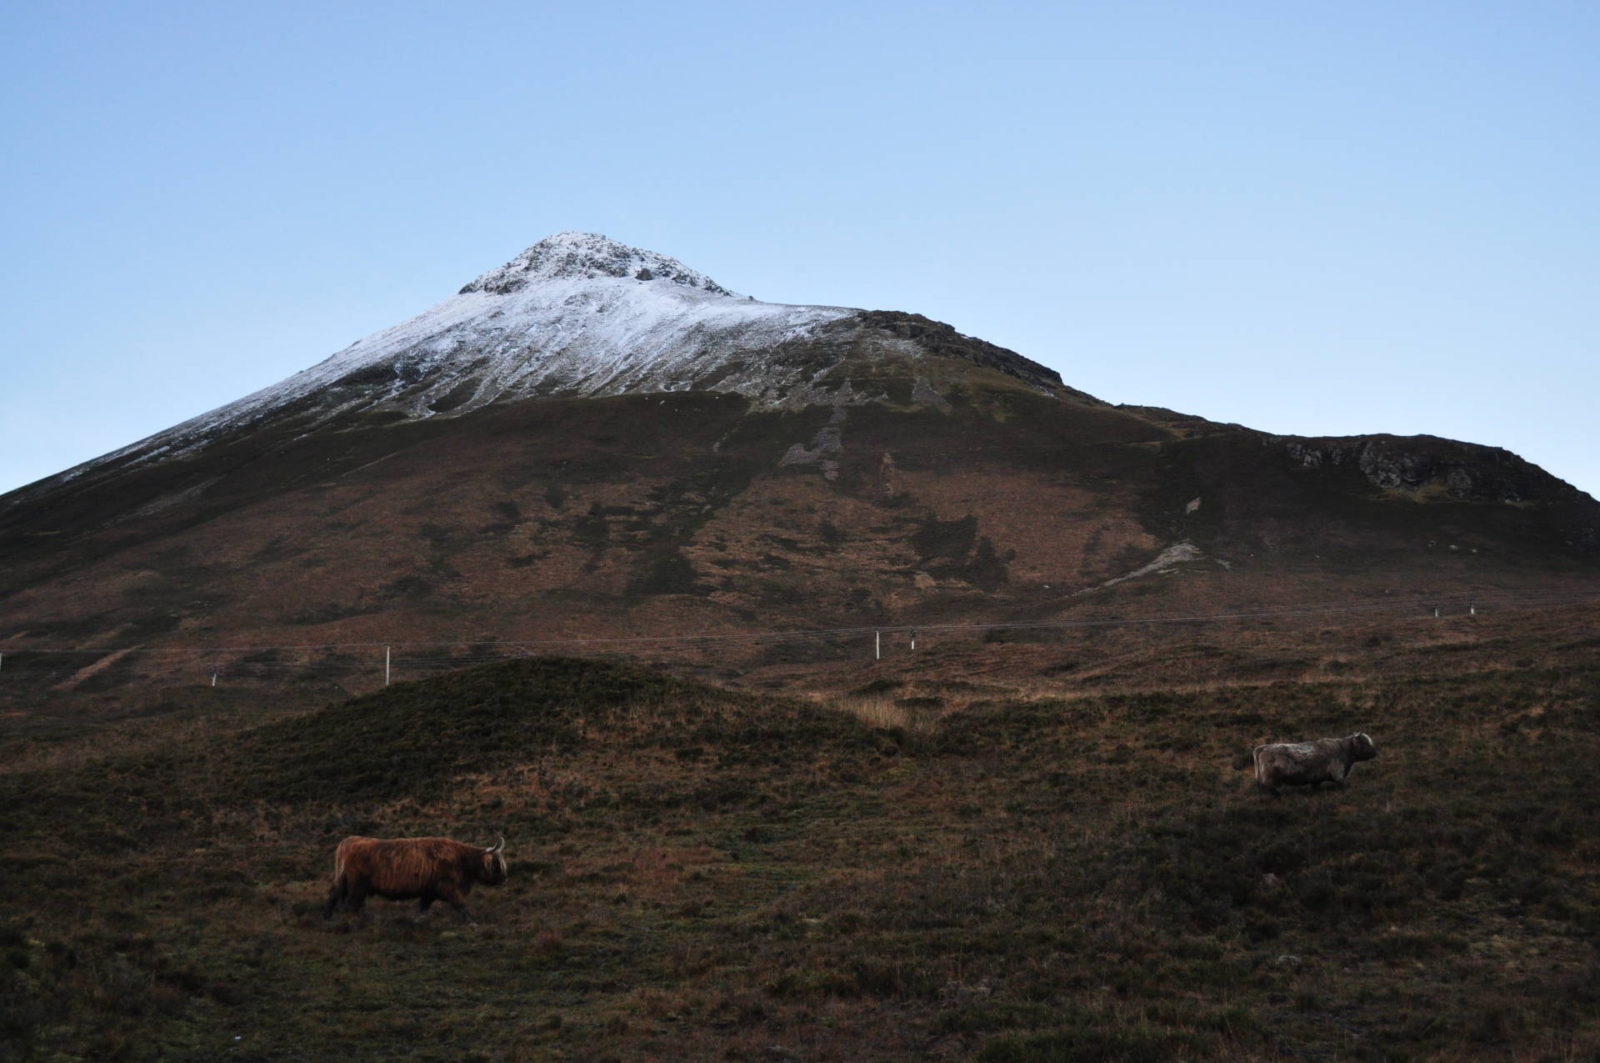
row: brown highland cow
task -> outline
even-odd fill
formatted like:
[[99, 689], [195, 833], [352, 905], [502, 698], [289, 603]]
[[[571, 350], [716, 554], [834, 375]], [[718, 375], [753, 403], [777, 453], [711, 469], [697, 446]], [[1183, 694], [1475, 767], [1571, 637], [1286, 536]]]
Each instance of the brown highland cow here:
[[474, 884], [499, 885], [505, 881], [509, 867], [503, 853], [505, 841], [502, 836], [494, 847], [480, 847], [440, 837], [386, 839], [352, 836], [340, 842], [335, 851], [333, 880], [324, 915], [329, 918], [341, 904], [359, 914], [369, 894], [393, 900], [420, 899], [420, 910], [426, 912], [435, 900], [443, 900], [465, 918], [465, 898]]

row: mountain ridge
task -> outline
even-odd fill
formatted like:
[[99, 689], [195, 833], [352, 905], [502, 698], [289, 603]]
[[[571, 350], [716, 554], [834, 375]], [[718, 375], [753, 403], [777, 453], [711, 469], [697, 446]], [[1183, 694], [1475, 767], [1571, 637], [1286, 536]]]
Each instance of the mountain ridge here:
[[[228, 432], [288, 413], [310, 428], [356, 414], [377, 413], [413, 419], [466, 413], [495, 402], [551, 395], [601, 396], [631, 392], [708, 390], [741, 394], [760, 406], [806, 404], [818, 398], [810, 385], [844, 359], [844, 350], [863, 337], [876, 338], [894, 354], [915, 358], [925, 344], [938, 354], [965, 357], [1041, 387], [1062, 387], [1055, 371], [916, 314], [769, 302], [742, 297], [675, 259], [592, 234], [569, 231], [546, 238], [414, 317], [370, 335], [276, 384], [65, 471], [46, 480], [70, 479], [111, 462], [139, 463], [179, 456]], [[769, 357], [768, 352], [805, 347], [812, 338], [819, 340], [796, 359]]]

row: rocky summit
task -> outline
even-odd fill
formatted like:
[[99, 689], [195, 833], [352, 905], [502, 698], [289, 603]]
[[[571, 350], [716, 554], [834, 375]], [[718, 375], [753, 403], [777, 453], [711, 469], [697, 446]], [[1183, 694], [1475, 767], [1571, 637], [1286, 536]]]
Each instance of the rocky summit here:
[[[1573, 592], [1600, 583], [1600, 504], [1510, 453], [1463, 442], [1383, 436], [1303, 440], [1157, 408], [1111, 405], [1068, 386], [1053, 370], [916, 313], [759, 302], [670, 258], [585, 233], [549, 237], [415, 317], [364, 339], [279, 384], [0, 499], [1, 646], [73, 648], [110, 658], [169, 646], [338, 645], [369, 642], [667, 639], [833, 628], [991, 623], [1023, 629], [1091, 616], [1145, 617], [1386, 600], [1422, 609], [1438, 599]], [[779, 651], [748, 640], [746, 659]]]

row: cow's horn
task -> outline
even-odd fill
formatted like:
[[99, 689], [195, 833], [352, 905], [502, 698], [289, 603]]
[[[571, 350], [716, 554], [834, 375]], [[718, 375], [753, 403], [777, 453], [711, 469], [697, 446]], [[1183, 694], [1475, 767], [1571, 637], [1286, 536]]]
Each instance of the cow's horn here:
[[496, 845], [485, 849], [485, 853], [497, 853], [503, 850], [505, 844], [505, 840], [503, 836], [498, 836], [498, 840]]

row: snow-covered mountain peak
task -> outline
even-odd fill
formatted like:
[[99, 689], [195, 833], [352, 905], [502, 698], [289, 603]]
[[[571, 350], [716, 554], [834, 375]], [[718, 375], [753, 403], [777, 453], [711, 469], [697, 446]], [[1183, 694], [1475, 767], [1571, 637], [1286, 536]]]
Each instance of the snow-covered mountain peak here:
[[304, 428], [370, 409], [398, 413], [409, 419], [464, 414], [494, 402], [551, 395], [594, 396], [705, 389], [742, 394], [761, 406], [787, 402], [797, 385], [820, 370], [773, 356], [774, 349], [809, 337], [820, 327], [860, 313], [848, 308], [768, 303], [738, 295], [669, 256], [625, 245], [600, 235], [568, 231], [548, 237], [419, 315], [366, 337], [288, 379], [98, 460], [178, 454], [285, 410], [294, 409]]
[[668, 256], [623, 244], [599, 234], [565, 231], [541, 240], [499, 268], [486, 272], [461, 289], [460, 295], [479, 291], [496, 294], [511, 294], [535, 281], [609, 278], [629, 278], [642, 282], [666, 282], [721, 295], [734, 294], [705, 275]]
[[796, 407], [818, 402], [837, 403], [852, 384], [818, 383], [863, 341], [868, 352], [965, 358], [1050, 389], [1062, 386], [1056, 373], [1008, 351], [960, 335], [948, 326], [914, 315], [831, 306], [769, 303], [738, 295], [669, 256], [619, 243], [601, 235], [569, 231], [548, 237], [415, 317], [374, 333], [283, 381], [63, 474], [68, 480], [97, 465], [171, 458], [273, 418], [287, 418], [303, 433], [368, 414], [408, 419], [463, 415], [493, 403], [543, 397], [577, 398], [685, 391], [708, 391], [745, 396], [755, 408]]

